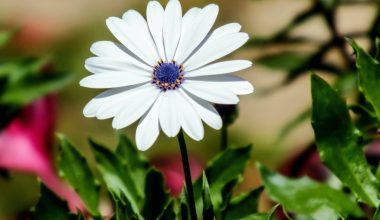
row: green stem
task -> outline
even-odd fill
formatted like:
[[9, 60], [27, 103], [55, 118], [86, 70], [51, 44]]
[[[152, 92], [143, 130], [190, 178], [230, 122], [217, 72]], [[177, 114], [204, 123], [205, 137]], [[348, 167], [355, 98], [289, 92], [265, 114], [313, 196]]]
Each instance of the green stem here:
[[188, 200], [190, 211], [190, 215], [192, 220], [197, 220], [197, 216], [196, 212], [194, 196], [193, 189], [192, 181], [189, 163], [186, 145], [184, 137], [182, 130], [178, 133], [178, 135], [177, 136], [180, 148], [182, 160], [183, 168], [184, 170], [186, 187], [188, 195]]

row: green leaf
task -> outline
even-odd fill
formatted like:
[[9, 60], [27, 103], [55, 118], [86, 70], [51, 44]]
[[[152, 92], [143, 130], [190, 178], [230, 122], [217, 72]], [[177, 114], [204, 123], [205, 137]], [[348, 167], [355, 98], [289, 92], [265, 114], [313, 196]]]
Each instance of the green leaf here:
[[376, 178], [371, 172], [370, 168], [364, 156], [362, 149], [358, 144], [359, 139], [359, 135], [351, 120], [346, 104], [338, 94], [322, 79], [315, 75], [311, 75], [312, 99], [312, 104], [313, 108], [312, 115], [312, 123], [314, 130], [317, 146], [320, 153], [321, 159], [340, 180], [352, 190], [356, 196], [372, 207], [379, 205], [379, 197], [378, 182]]
[[[356, 65], [358, 69], [359, 88], [363, 93], [367, 101], [372, 105], [375, 110], [378, 119], [380, 122], [380, 65], [379, 61], [372, 57], [356, 44], [356, 42], [352, 40], [348, 40], [350, 44], [353, 48], [356, 54]], [[378, 46], [378, 52], [380, 49]]]
[[308, 62], [311, 56], [309, 54], [305, 54], [288, 52], [284, 52], [284, 53], [277, 54], [264, 57], [260, 58], [257, 62], [262, 65], [266, 66], [273, 69], [277, 69], [291, 71], [296, 69]]
[[32, 212], [31, 220], [36, 220], [65, 220], [76, 219], [71, 216], [68, 208], [66, 202], [63, 201], [59, 198], [45, 186], [41, 184], [41, 197], [37, 204]]
[[[237, 184], [241, 178], [244, 171], [247, 163], [250, 158], [251, 145], [241, 148], [230, 148], [216, 156], [212, 161], [210, 161], [205, 170], [205, 173], [210, 187], [210, 191], [211, 199], [213, 203], [215, 212], [221, 209], [226, 200], [225, 195], [229, 195], [226, 189], [233, 190], [231, 183]], [[194, 194], [197, 205], [198, 212], [196, 213], [201, 213], [202, 207], [202, 178], [199, 178], [194, 184]], [[227, 184], [229, 184], [229, 188], [225, 188]]]
[[205, 174], [203, 171], [202, 180], [202, 192], [203, 210], [202, 215], [204, 220], [213, 220], [215, 216], [214, 213], [213, 205], [211, 199], [210, 191], [208, 182]]
[[48, 57], [42, 57], [38, 58], [26, 58], [18, 60], [15, 60], [9, 61], [0, 65], [0, 77], [7, 77], [9, 85], [10, 84], [16, 84], [23, 80], [27, 77], [34, 76], [39, 76], [44, 75], [40, 72], [42, 71], [44, 66], [49, 65], [50, 61], [52, 60]]
[[154, 169], [150, 169], [146, 176], [145, 195], [145, 203], [142, 212], [143, 217], [147, 220], [154, 220], [158, 218], [163, 212], [165, 208], [169, 202], [169, 196], [165, 189], [164, 178], [160, 172]]
[[186, 220], [190, 219], [190, 215], [188, 202], [188, 198], [187, 196], [188, 194], [187, 189], [185, 184], [181, 193], [180, 198], [180, 209], [179, 213], [182, 220]]
[[232, 199], [231, 203], [226, 210], [224, 214], [224, 218], [223, 219], [227, 220], [231, 220], [244, 218], [256, 213], [257, 212], [258, 204], [258, 200], [260, 195], [263, 190], [263, 187], [260, 187], [254, 190], [253, 190], [249, 193], [244, 194], [236, 197]]
[[279, 204], [278, 204], [271, 208], [271, 210], [267, 213], [260, 213], [252, 214], [248, 216], [241, 218], [238, 219], [240, 220], [273, 220], [278, 219], [274, 216], [276, 209], [281, 205]]
[[326, 10], [330, 11], [334, 9], [336, 7], [338, 0], [320, 0], [321, 3]]
[[380, 220], [380, 210], [379, 206], [376, 210], [372, 219], [375, 220]]
[[85, 158], [73, 147], [63, 135], [59, 135], [61, 151], [59, 159], [59, 163], [60, 171], [63, 173], [64, 177], [71, 185], [79, 195], [85, 204], [89, 212], [94, 216], [99, 216], [100, 214], [98, 210], [99, 200], [99, 186], [88, 165]]
[[139, 213], [139, 209], [142, 199], [137, 190], [136, 184], [130, 174], [129, 169], [115, 154], [108, 149], [90, 140], [90, 142], [95, 158], [97, 167], [101, 174], [105, 182], [108, 189], [115, 198], [120, 199], [124, 197], [130, 204], [134, 213]]
[[222, 189], [221, 191], [222, 197], [222, 201], [223, 201], [221, 206], [220, 206], [218, 211], [220, 211], [220, 212], [226, 209], [232, 198], [233, 194], [234, 191], [238, 184], [240, 180], [240, 178], [236, 178], [227, 183], [225, 185]]
[[3, 30], [1, 31], [0, 32], [0, 48], [4, 47], [10, 40], [13, 35], [14, 35], [14, 32], [12, 31]]
[[119, 220], [126, 220], [124, 219], [133, 220], [137, 220], [139, 219], [139, 215], [135, 213], [132, 209], [131, 205], [124, 196], [123, 197], [122, 194], [120, 199], [116, 198], [116, 200], [114, 197], [115, 207], [115, 213], [112, 219]]
[[164, 209], [162, 213], [158, 218], [158, 220], [172, 220], [176, 219], [176, 215], [174, 211], [174, 200], [171, 200], [169, 203]]
[[140, 195], [144, 196], [145, 183], [146, 175], [148, 171], [151, 166], [145, 156], [139, 151], [138, 151], [136, 147], [130, 140], [126, 135], [120, 134], [119, 137], [119, 142], [118, 146], [116, 150], [116, 154], [120, 160], [128, 166], [130, 174], [136, 184], [138, 190]]
[[305, 177], [298, 179], [291, 179], [275, 173], [269, 170], [265, 167], [259, 164], [258, 166], [265, 188], [269, 197], [283, 205], [285, 209], [293, 212], [307, 216], [314, 219], [335, 220], [341, 216], [345, 219], [349, 214], [358, 217], [363, 216], [363, 213], [354, 200], [342, 192], [320, 183], [314, 181], [307, 177]]
[[56, 91], [69, 84], [72, 80], [72, 76], [65, 74], [42, 74], [40, 75], [35, 75], [26, 77], [21, 81], [15, 84], [9, 85], [4, 93], [0, 98], [0, 103], [4, 104], [23, 105], [29, 103], [37, 98], [52, 92]]

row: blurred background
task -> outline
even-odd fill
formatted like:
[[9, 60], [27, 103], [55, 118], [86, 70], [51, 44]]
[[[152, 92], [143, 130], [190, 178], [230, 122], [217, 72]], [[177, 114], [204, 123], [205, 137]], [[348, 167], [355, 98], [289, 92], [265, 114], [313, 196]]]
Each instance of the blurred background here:
[[[369, 50], [380, 26], [378, 22], [379, 6], [378, 1], [280, 0], [189, 0], [181, 2], [185, 11], [192, 7], [202, 7], [209, 3], [217, 3], [220, 7], [220, 13], [215, 26], [237, 21], [252, 38], [246, 46], [232, 55], [233, 58], [248, 59], [254, 61], [254, 67], [238, 74], [252, 83], [255, 87], [255, 93], [242, 97], [238, 107], [239, 116], [229, 128], [229, 144], [233, 146], [242, 146], [252, 143], [254, 147], [252, 157], [274, 168], [280, 168], [288, 161], [306, 149], [313, 142], [313, 133], [308, 117], [310, 102], [309, 71], [313, 70], [332, 82], [342, 82], [342, 90], [348, 88], [347, 97], [354, 97], [349, 89], [353, 82], [351, 75], [345, 73], [354, 70], [352, 52], [344, 41], [343, 36], [353, 37], [360, 45]], [[112, 129], [110, 120], [101, 121], [83, 116], [82, 111], [87, 102], [100, 91], [79, 87], [78, 81], [89, 73], [83, 68], [84, 60], [90, 56], [89, 47], [93, 42], [101, 40], [115, 40], [106, 27], [105, 19], [110, 16], [120, 16], [128, 9], [135, 9], [145, 15], [146, 1], [136, 0], [81, 0], [73, 1], [41, 0], [37, 1], [25, 0], [0, 0], [0, 29], [16, 29], [16, 33], [10, 44], [1, 51], [0, 55], [6, 57], [44, 56], [51, 60], [55, 69], [67, 72], [73, 76], [72, 82], [57, 93], [57, 115], [55, 131], [64, 134], [93, 162], [87, 141], [90, 136], [102, 144], [115, 147], [117, 143], [117, 133]], [[13, 171], [7, 179], [0, 178], [0, 220], [9, 218], [19, 212], [28, 209], [37, 201], [39, 188], [36, 178], [32, 175]], [[188, 139], [188, 145], [192, 155], [203, 164], [220, 150], [220, 132], [207, 127], [204, 141], [198, 142]], [[161, 134], [159, 139], [146, 154], [151, 158], [160, 157], [178, 153], [177, 140], [168, 138]], [[253, 168], [246, 171], [246, 180], [242, 186], [242, 190], [251, 188], [260, 184], [256, 172]], [[121, 131], [134, 138], [135, 125]]]

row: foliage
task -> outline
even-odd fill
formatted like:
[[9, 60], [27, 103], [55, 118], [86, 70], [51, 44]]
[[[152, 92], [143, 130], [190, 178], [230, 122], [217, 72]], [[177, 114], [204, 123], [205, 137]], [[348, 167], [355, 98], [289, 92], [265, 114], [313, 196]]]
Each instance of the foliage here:
[[[306, 119], [311, 118], [315, 136], [315, 143], [321, 159], [341, 185], [337, 187], [321, 182], [314, 181], [308, 177], [290, 178], [270, 170], [262, 164], [257, 165], [263, 185], [247, 192], [241, 192], [236, 189], [243, 179], [243, 174], [251, 159], [251, 146], [236, 148], [229, 148], [216, 155], [206, 166], [202, 175], [193, 184], [198, 219], [214, 219], [227, 220], [240, 219], [265, 220], [276, 219], [275, 212], [281, 206], [285, 214], [300, 219], [357, 219], [361, 218], [380, 219], [380, 167], [374, 167], [368, 163], [364, 151], [365, 145], [378, 139], [380, 128], [380, 42], [378, 38], [367, 53], [353, 39], [345, 39], [338, 34], [334, 15], [338, 5], [349, 1], [327, 0], [317, 1], [307, 10], [298, 15], [291, 24], [275, 35], [267, 39], [251, 39], [249, 46], [259, 46], [282, 43], [291, 43], [312, 42], [311, 39], [289, 37], [290, 30], [313, 16], [322, 15], [333, 35], [328, 42], [318, 43], [318, 51], [303, 53], [296, 51], [285, 51], [259, 58], [258, 63], [274, 69], [287, 70], [286, 85], [301, 75], [312, 70], [326, 70], [338, 78], [334, 87], [315, 74], [311, 74], [311, 89], [312, 105], [293, 120], [280, 132], [278, 143], [294, 128]], [[90, 167], [87, 160], [64, 136], [59, 135], [60, 149], [58, 166], [63, 178], [76, 190], [89, 213], [70, 214], [66, 203], [41, 184], [41, 198], [31, 211], [31, 219], [39, 220], [58, 219], [83, 219], [88, 218], [101, 219], [99, 208], [101, 182], [114, 206], [112, 220], [137, 219], [169, 219], [190, 219], [186, 186], [179, 198], [171, 196], [165, 186], [165, 180], [162, 174], [150, 164], [148, 160], [125, 135], [119, 135], [119, 143], [115, 151], [90, 139], [91, 150], [95, 159], [95, 171]], [[0, 128], [5, 127], [21, 108], [36, 99], [60, 88], [70, 81], [68, 75], [57, 74], [49, 69], [50, 60], [29, 58], [20, 60], [0, 60], [0, 109], [3, 116], [0, 120]], [[324, 57], [334, 47], [338, 48], [347, 63], [347, 68], [342, 68], [324, 62]], [[265, 214], [258, 210], [259, 199], [263, 191], [277, 204]], [[351, 105], [347, 105], [342, 93], [348, 88], [357, 94], [358, 99]], [[375, 19], [371, 29], [365, 34], [373, 38], [379, 35], [380, 12]], [[4, 46], [12, 34], [8, 32], [0, 32], [0, 47]], [[346, 40], [355, 52], [356, 60], [353, 60], [345, 50]]]
[[[73, 80], [71, 75], [55, 71], [51, 60], [45, 57], [41, 58], [20, 58], [16, 59], [4, 58], [0, 57], [0, 111], [2, 116], [0, 119], [0, 129], [5, 127], [17, 114], [22, 107], [43, 96], [57, 91], [67, 85]], [[0, 31], [0, 48], [6, 45], [13, 35], [13, 31]]]

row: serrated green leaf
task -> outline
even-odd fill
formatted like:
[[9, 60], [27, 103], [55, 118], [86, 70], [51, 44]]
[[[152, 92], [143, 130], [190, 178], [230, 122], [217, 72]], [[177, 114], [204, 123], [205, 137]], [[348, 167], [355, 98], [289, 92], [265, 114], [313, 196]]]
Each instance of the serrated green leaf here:
[[9, 85], [4, 93], [0, 98], [0, 103], [3, 104], [24, 105], [29, 103], [37, 98], [52, 92], [56, 91], [69, 84], [72, 80], [72, 76], [65, 74], [40, 74], [42, 75], [37, 75], [25, 77], [22, 81], [18, 82], [19, 83]]
[[[356, 65], [358, 69], [359, 88], [363, 93], [367, 101], [372, 105], [375, 110], [378, 119], [380, 122], [380, 65], [379, 61], [372, 57], [356, 44], [356, 42], [350, 39], [349, 42], [356, 54]], [[380, 48], [377, 49], [380, 50]]]
[[[230, 148], [221, 153], [208, 163], [205, 172], [210, 188], [211, 199], [213, 203], [215, 212], [218, 212], [223, 206], [225, 199], [227, 199], [223, 196], [228, 194], [225, 187], [227, 183], [233, 183], [237, 184], [239, 182], [235, 179], [240, 179], [245, 169], [247, 163], [250, 157], [251, 146], [240, 148]], [[202, 178], [199, 178], [194, 184], [194, 194], [197, 205], [197, 213], [201, 213], [202, 209]], [[234, 186], [229, 186], [228, 189], [232, 190]]]
[[257, 60], [258, 63], [267, 67], [274, 69], [278, 69], [282, 70], [291, 71], [298, 68], [303, 65], [309, 60], [311, 56], [309, 54], [293, 53], [289, 52], [286, 52], [282, 53], [263, 57]]
[[203, 210], [202, 214], [203, 220], [213, 220], [215, 217], [213, 206], [211, 198], [209, 185], [205, 174], [203, 171], [202, 180], [202, 196], [203, 206]]
[[90, 142], [95, 158], [97, 167], [101, 174], [105, 182], [108, 189], [112, 195], [118, 199], [122, 199], [124, 197], [131, 205], [132, 209], [135, 213], [139, 213], [139, 209], [142, 199], [138, 192], [134, 181], [130, 174], [129, 169], [115, 154], [108, 149], [90, 140]]
[[167, 206], [166, 206], [161, 214], [158, 218], [158, 220], [174, 220], [176, 219], [176, 215], [174, 209], [174, 200], [171, 200]]
[[258, 200], [260, 195], [263, 190], [263, 187], [260, 187], [256, 189], [251, 191], [250, 193], [246, 193], [242, 195], [233, 198], [231, 202], [228, 207], [224, 213], [224, 220], [230, 220], [241, 219], [249, 216], [253, 214], [256, 214], [258, 206]]
[[356, 196], [372, 207], [379, 205], [379, 198], [378, 181], [372, 173], [369, 166], [366, 161], [362, 149], [358, 144], [359, 135], [350, 118], [346, 104], [338, 94], [323, 79], [313, 74], [311, 78], [312, 96], [312, 104], [313, 108], [312, 115], [312, 123], [316, 139], [316, 143], [320, 153], [321, 159], [339, 179], [353, 191]]
[[72, 146], [64, 136], [60, 135], [60, 147], [61, 151], [59, 159], [59, 167], [65, 178], [75, 190], [79, 195], [85, 204], [88, 210], [92, 216], [99, 216], [100, 214], [98, 210], [99, 200], [99, 190], [100, 188], [87, 163], [85, 158]]
[[154, 220], [158, 218], [168, 204], [169, 200], [169, 194], [165, 190], [164, 178], [160, 172], [154, 169], [150, 169], [146, 176], [145, 195], [145, 203], [142, 212], [143, 217], [147, 220]]
[[270, 198], [282, 204], [285, 208], [287, 210], [307, 216], [314, 219], [335, 220], [341, 216], [345, 219], [349, 214], [358, 217], [363, 216], [363, 213], [354, 200], [340, 191], [329, 187], [329, 186], [316, 182], [307, 177], [305, 177], [298, 179], [291, 179], [275, 173], [269, 170], [265, 167], [259, 164], [258, 166], [265, 188]]
[[148, 171], [151, 166], [145, 156], [139, 151], [138, 151], [136, 147], [130, 140], [127, 136], [123, 134], [119, 134], [119, 142], [118, 146], [116, 150], [116, 154], [120, 160], [127, 164], [130, 173], [135, 182], [140, 195], [144, 195], [145, 183], [146, 175]]
[[240, 177], [238, 177], [225, 184], [221, 191], [222, 193], [222, 201], [223, 201], [221, 206], [220, 206], [218, 210], [220, 212], [217, 214], [221, 214], [221, 212], [225, 210], [230, 202], [232, 198], [234, 191], [238, 184], [240, 180]]
[[113, 217], [111, 218], [114, 220], [126, 220], [124, 219], [133, 220], [137, 220], [139, 219], [139, 215], [135, 213], [132, 209], [131, 205], [127, 199], [122, 195], [121, 194], [121, 198], [114, 198], [115, 208], [115, 213]]
[[59, 198], [45, 186], [41, 184], [41, 197], [37, 204], [32, 212], [31, 219], [34, 220], [73, 220], [77, 218], [71, 215], [70, 214], [70, 213], [66, 203]]

